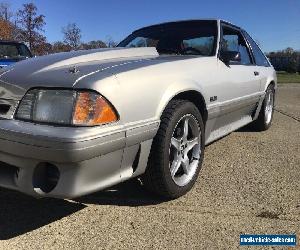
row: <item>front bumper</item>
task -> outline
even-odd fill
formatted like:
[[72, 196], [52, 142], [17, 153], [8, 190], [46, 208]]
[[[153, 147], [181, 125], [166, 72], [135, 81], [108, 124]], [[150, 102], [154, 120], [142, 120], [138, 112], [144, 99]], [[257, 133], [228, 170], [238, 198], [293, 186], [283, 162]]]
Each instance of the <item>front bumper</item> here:
[[[120, 182], [120, 169], [123, 153], [126, 143], [126, 134], [124, 130], [120, 125], [98, 127], [57, 127], [45, 125], [37, 125], [32, 123], [13, 120], [0, 120], [0, 186], [20, 191], [35, 196], [47, 196], [63, 198], [80, 196], [112, 185]], [[49, 192], [45, 192], [40, 187], [36, 186], [36, 168], [42, 164], [47, 164], [56, 167], [59, 171], [59, 176], [57, 184], [54, 189]], [[39, 173], [44, 176], [46, 173]]]

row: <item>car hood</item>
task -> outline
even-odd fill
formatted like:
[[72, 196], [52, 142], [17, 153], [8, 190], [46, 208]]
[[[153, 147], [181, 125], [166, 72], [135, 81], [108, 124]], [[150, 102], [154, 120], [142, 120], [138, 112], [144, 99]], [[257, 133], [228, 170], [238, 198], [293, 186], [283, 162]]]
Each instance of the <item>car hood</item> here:
[[33, 58], [20, 62], [11, 66], [0, 69], [0, 98], [20, 100], [27, 90], [33, 87], [54, 87], [71, 88], [75, 87], [76, 83], [88, 75], [107, 69], [111, 69], [124, 64], [132, 62], [139, 62], [158, 57], [158, 54], [155, 48], [109, 48], [105, 49], [87, 50], [68, 52], [55, 54]]

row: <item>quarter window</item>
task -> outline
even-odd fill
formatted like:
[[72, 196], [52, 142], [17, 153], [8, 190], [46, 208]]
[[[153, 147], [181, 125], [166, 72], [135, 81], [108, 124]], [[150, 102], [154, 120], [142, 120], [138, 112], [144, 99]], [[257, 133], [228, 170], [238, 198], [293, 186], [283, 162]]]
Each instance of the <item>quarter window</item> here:
[[260, 66], [264, 66], [267, 67], [271, 65], [269, 63], [265, 56], [256, 43], [250, 36], [247, 32], [244, 32], [244, 34], [246, 38], [250, 44], [252, 50], [256, 65]]
[[240, 63], [244, 65], [248, 65], [252, 64], [252, 63], [249, 51], [246, 43], [244, 38], [241, 33], [237, 30], [229, 28], [230, 27], [223, 26], [222, 32], [223, 30], [222, 48], [220, 49], [227, 51], [235, 51], [240, 53], [241, 57], [241, 61]]

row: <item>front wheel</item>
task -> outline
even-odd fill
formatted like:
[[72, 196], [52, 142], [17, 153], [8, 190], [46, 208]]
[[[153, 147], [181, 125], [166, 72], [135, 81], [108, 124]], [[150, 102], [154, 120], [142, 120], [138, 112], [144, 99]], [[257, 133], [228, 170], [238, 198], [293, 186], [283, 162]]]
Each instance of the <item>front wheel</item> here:
[[255, 130], [262, 131], [268, 130], [271, 125], [273, 117], [274, 109], [275, 92], [274, 87], [273, 85], [269, 85], [266, 91], [265, 97], [258, 117], [253, 123], [253, 126]]
[[182, 100], [173, 100], [168, 105], [162, 115], [160, 127], [153, 141], [153, 142], [146, 171], [142, 178], [143, 183], [147, 189], [157, 194], [166, 198], [173, 199], [181, 196], [188, 192], [194, 185], [198, 176], [202, 163], [204, 155], [204, 126], [200, 112], [194, 104], [188, 101]]

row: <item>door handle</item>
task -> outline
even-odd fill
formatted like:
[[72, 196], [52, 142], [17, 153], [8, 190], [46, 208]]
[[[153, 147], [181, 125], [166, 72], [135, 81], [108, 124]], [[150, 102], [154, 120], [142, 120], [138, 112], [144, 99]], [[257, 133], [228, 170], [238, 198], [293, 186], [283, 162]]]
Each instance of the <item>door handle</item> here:
[[257, 76], [259, 75], [259, 72], [258, 71], [254, 71], [254, 75]]

